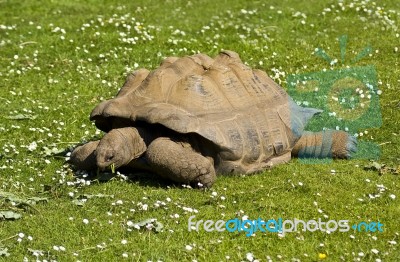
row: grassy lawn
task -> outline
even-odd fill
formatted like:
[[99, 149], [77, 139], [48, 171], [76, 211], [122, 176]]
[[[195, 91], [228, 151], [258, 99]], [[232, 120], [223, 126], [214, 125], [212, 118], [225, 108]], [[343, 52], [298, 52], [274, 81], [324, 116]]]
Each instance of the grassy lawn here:
[[[398, 0], [378, 1], [288, 0], [258, 1], [179, 1], [102, 1], [98, 0], [30, 1], [0, 0], [0, 261], [274, 261], [400, 261], [400, 186], [399, 182], [400, 120], [399, 86], [400, 82], [400, 5]], [[113, 97], [122, 85], [127, 73], [137, 68], [155, 69], [166, 56], [182, 56], [200, 52], [215, 56], [222, 49], [235, 50], [248, 65], [265, 71], [285, 88], [289, 87], [288, 76], [317, 73], [321, 75], [343, 68], [372, 68], [378, 89], [382, 124], [375, 124], [353, 131], [363, 143], [379, 145], [380, 154], [373, 164], [368, 157], [310, 165], [295, 158], [289, 163], [253, 176], [220, 177], [210, 190], [200, 190], [169, 183], [147, 174], [120, 174], [110, 179], [104, 175], [91, 180], [85, 173], [74, 173], [65, 161], [66, 152], [79, 143], [103, 136], [89, 120], [90, 111], [101, 101]], [[349, 226], [363, 221], [383, 223], [383, 232], [360, 232], [351, 228], [348, 232], [330, 231], [272, 233], [256, 232], [248, 238], [245, 232], [188, 231], [188, 218], [194, 215], [194, 220], [267, 219], [348, 220]], [[340, 38], [347, 35], [346, 51], [342, 59]], [[320, 58], [322, 48], [332, 60]]]

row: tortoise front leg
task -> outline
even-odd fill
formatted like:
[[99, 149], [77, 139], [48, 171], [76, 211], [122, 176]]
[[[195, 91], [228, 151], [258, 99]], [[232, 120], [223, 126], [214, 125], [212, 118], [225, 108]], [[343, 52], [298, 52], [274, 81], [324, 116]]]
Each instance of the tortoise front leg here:
[[186, 143], [179, 143], [172, 141], [168, 138], [160, 137], [151, 142], [146, 151], [145, 156], [147, 162], [151, 169], [157, 174], [161, 176], [177, 182], [192, 184], [197, 186], [199, 182], [205, 187], [210, 187], [215, 182], [216, 178], [215, 170], [211, 160], [194, 151], [190, 145]]

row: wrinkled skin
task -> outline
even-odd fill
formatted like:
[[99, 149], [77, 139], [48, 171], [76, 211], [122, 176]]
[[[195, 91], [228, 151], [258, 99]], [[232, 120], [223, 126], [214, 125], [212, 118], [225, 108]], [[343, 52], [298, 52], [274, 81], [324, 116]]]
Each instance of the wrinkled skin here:
[[[176, 142], [167, 137], [159, 137], [149, 141], [147, 146], [136, 128], [130, 127], [113, 129], [108, 133], [99, 141], [94, 141], [79, 147], [75, 149], [71, 156], [71, 163], [80, 168], [93, 169], [94, 165], [103, 170], [113, 165], [116, 169], [123, 166], [128, 166], [134, 169], [142, 169], [152, 171], [160, 176], [176, 182], [187, 183], [197, 186], [209, 187], [215, 182], [216, 176], [212, 159], [203, 156], [192, 148], [188, 142]], [[138, 161], [139, 157], [141, 161]]]
[[130, 127], [122, 128], [113, 129], [103, 137], [100, 141], [96, 150], [96, 161], [97, 165], [102, 171], [113, 164], [117, 168], [127, 165], [133, 160], [141, 156], [146, 150], [146, 146], [143, 140], [140, 136], [137, 129]]

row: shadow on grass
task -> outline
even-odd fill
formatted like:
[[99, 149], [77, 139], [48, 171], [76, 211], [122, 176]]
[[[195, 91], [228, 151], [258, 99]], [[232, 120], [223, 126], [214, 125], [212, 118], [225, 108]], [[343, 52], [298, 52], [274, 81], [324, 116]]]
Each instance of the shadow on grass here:
[[96, 181], [101, 183], [105, 183], [109, 182], [113, 180], [124, 180], [130, 183], [137, 183], [139, 186], [144, 187], [162, 188], [165, 189], [174, 187], [178, 188], [182, 187], [182, 183], [178, 183], [161, 177], [153, 173], [144, 171], [133, 171], [127, 168], [118, 169], [116, 173], [106, 172], [98, 172], [94, 170], [90, 171], [86, 171], [76, 170], [74, 172], [75, 177], [79, 179], [83, 179], [90, 182]]

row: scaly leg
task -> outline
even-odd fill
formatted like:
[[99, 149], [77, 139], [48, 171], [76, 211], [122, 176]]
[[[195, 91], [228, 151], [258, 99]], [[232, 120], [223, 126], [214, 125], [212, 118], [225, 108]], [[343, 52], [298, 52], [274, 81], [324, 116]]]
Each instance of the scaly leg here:
[[215, 182], [216, 176], [212, 160], [209, 159], [194, 151], [188, 143], [180, 143], [172, 141], [168, 138], [160, 137], [151, 142], [147, 149], [145, 156], [147, 162], [150, 167], [156, 174], [174, 181], [191, 184], [197, 186], [199, 182], [205, 187], [210, 187]]

